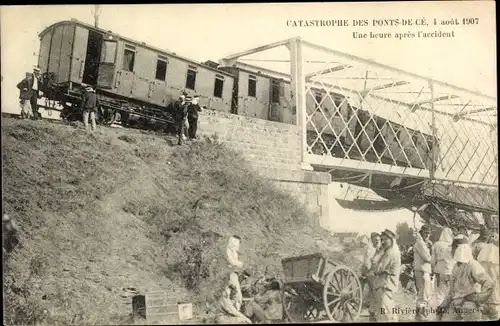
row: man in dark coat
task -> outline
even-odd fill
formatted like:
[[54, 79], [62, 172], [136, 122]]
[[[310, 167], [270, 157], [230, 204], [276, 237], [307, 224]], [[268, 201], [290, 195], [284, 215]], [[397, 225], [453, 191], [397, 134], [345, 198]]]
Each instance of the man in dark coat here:
[[33, 114], [31, 106], [31, 100], [33, 93], [32, 87], [33, 83], [33, 74], [28, 72], [23, 80], [17, 84], [17, 87], [20, 91], [19, 100], [20, 98], [21, 112], [21, 118], [32, 118]]
[[96, 120], [97, 102], [97, 98], [95, 90], [90, 86], [86, 85], [84, 89], [82, 102], [81, 103], [81, 107], [83, 111], [83, 122], [86, 130], [90, 129], [89, 128], [89, 119], [90, 117], [92, 131], [96, 131]]
[[188, 136], [190, 140], [197, 140], [196, 136], [198, 120], [198, 112], [202, 112], [202, 109], [198, 103], [199, 103], [199, 96], [194, 96], [194, 98], [193, 99], [188, 107], [187, 113], [187, 117], [189, 125]]
[[178, 145], [182, 145], [182, 142], [184, 134], [184, 120], [186, 119], [187, 111], [186, 95], [182, 94], [179, 98], [173, 105], [173, 115], [175, 122], [176, 131], [178, 139]]

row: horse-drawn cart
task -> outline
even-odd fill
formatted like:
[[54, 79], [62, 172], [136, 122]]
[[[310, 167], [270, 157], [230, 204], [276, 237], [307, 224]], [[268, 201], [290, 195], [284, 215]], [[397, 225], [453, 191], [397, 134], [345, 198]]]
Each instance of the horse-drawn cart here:
[[333, 261], [318, 253], [304, 256], [287, 258], [282, 260], [282, 264], [284, 272], [283, 290], [283, 308], [286, 316], [290, 322], [311, 322], [323, 320], [329, 320], [343, 322], [354, 321], [359, 317], [362, 307], [362, 284], [352, 269], [337, 262]]

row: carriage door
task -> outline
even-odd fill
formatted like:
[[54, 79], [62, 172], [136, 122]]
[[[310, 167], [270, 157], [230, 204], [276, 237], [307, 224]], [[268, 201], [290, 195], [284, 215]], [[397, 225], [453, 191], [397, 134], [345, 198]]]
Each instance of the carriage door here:
[[114, 77], [115, 67], [116, 54], [117, 50], [117, 40], [109, 40], [103, 39], [102, 46], [100, 55], [99, 70], [97, 83], [98, 87], [105, 88], [112, 88], [113, 81]]
[[281, 122], [282, 118], [281, 114], [282, 108], [280, 101], [283, 90], [280, 84], [280, 81], [276, 79], [271, 79], [270, 97], [269, 102], [270, 102], [268, 116], [268, 120], [273, 121]]

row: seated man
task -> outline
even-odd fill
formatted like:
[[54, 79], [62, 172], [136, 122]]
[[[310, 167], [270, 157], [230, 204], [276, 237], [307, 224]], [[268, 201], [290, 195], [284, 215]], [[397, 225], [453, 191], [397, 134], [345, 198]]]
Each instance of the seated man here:
[[234, 299], [235, 289], [232, 285], [228, 285], [223, 292], [219, 300], [219, 313], [216, 318], [215, 322], [218, 324], [250, 324], [252, 323], [249, 318], [248, 318], [236, 308], [236, 302]]
[[261, 323], [268, 323], [273, 320], [281, 320], [283, 315], [282, 308], [282, 300], [279, 282], [273, 281], [265, 286], [261, 286], [254, 298], [246, 302], [245, 307], [245, 315], [254, 321]]
[[[480, 263], [473, 259], [472, 249], [467, 238], [463, 238], [456, 241], [456, 248], [454, 253], [454, 257], [456, 264], [453, 268], [451, 276], [449, 292], [438, 308], [437, 313], [441, 321], [463, 320], [474, 321], [479, 321], [482, 317], [481, 311], [484, 305], [488, 305], [493, 293], [494, 283]], [[481, 284], [481, 292], [477, 292], [477, 284]]]

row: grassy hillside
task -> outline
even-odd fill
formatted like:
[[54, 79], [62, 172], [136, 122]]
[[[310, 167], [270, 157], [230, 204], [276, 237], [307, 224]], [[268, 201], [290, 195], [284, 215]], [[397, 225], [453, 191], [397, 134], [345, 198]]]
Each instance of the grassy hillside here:
[[[241, 257], [252, 271], [277, 275], [281, 273], [280, 260], [285, 257], [319, 251], [314, 239], [319, 236], [328, 241], [329, 234], [312, 226], [309, 216], [292, 197], [277, 190], [266, 180], [256, 178], [242, 158], [213, 139], [209, 139], [181, 147], [173, 146], [173, 137], [126, 129], [102, 128], [95, 134], [88, 134], [79, 127], [51, 123], [2, 119], [3, 209], [21, 225], [21, 245], [9, 256], [4, 272], [4, 324], [106, 324], [129, 323], [120, 309], [120, 294], [123, 288], [132, 287], [141, 292], [156, 290], [176, 291], [185, 298], [201, 304], [210, 311], [214, 293], [219, 289], [225, 262], [223, 254], [229, 236], [236, 233], [242, 236]], [[340, 260], [348, 259], [343, 254], [332, 254]]]

